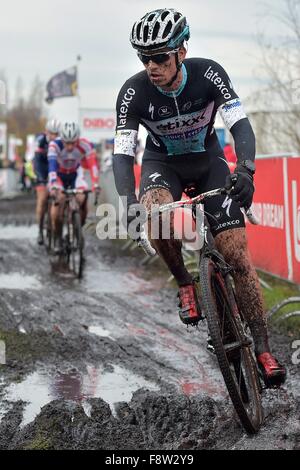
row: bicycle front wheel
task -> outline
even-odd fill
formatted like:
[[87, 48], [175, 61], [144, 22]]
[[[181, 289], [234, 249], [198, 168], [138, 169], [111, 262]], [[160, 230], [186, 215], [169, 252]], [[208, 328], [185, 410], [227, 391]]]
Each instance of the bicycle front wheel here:
[[232, 402], [242, 424], [247, 432], [251, 434], [257, 433], [263, 420], [263, 416], [261, 400], [261, 390], [256, 363], [251, 349], [252, 341], [245, 333], [230, 280], [229, 275], [223, 276], [211, 258], [204, 256], [200, 261], [200, 279], [201, 301], [203, 313], [206, 317], [213, 347], [227, 388]]
[[77, 278], [81, 280], [83, 273], [83, 252], [84, 242], [82, 232], [81, 222], [81, 218], [79, 212], [75, 211], [72, 215], [72, 219], [71, 240], [71, 250], [70, 257], [71, 267]]

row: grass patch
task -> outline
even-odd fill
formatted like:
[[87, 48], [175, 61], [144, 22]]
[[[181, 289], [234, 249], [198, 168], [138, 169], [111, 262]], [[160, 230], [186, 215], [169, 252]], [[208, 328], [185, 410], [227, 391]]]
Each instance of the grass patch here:
[[[300, 297], [300, 286], [275, 278], [267, 274], [259, 272], [259, 277], [265, 281], [270, 285], [271, 289], [263, 288], [263, 291], [266, 308], [269, 310], [281, 301], [290, 297]], [[283, 321], [278, 321], [280, 317], [284, 316], [284, 314], [294, 311], [300, 311], [300, 302], [298, 303], [285, 306], [277, 313], [272, 318], [272, 324], [286, 334], [299, 337], [300, 333], [300, 317], [291, 318]]]
[[41, 435], [37, 435], [35, 438], [23, 447], [24, 450], [51, 450], [54, 448], [53, 447], [50, 440], [49, 439], [44, 437]]

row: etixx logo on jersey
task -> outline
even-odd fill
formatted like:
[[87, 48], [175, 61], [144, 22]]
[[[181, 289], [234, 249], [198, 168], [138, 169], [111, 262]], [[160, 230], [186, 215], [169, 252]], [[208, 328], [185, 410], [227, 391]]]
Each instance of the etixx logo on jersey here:
[[167, 106], [163, 106], [159, 109], [158, 113], [160, 117], [164, 117], [166, 118], [172, 115], [173, 113], [173, 111], [171, 107]]

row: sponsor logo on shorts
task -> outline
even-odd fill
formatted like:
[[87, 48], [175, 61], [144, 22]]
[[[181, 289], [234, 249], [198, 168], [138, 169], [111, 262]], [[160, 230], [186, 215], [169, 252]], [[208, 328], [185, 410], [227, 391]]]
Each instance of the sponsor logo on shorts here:
[[161, 177], [162, 175], [158, 173], [155, 173], [151, 175], [150, 174], [149, 179], [151, 179], [155, 184], [157, 180], [157, 179]]
[[169, 189], [170, 187], [170, 185], [165, 181], [161, 181], [160, 183], [156, 184], [150, 184], [144, 187], [144, 192], [146, 192], [152, 189], [162, 188], [166, 188]]
[[231, 221], [221, 224], [220, 223], [216, 230], [218, 231], [224, 228], [235, 226], [240, 224], [240, 220], [236, 219], [238, 220], [235, 220]]
[[228, 195], [222, 205], [222, 208], [225, 209], [226, 209], [226, 213], [228, 217], [232, 216], [230, 214], [231, 206], [233, 201]]

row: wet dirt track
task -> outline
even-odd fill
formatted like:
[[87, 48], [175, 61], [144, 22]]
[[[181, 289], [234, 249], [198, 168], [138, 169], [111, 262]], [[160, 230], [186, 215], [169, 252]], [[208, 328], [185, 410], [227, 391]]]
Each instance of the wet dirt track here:
[[36, 246], [36, 229], [34, 225], [33, 200], [27, 197], [13, 201], [0, 201], [0, 339], [6, 343], [6, 365], [0, 366], [0, 449], [291, 449], [300, 448], [300, 414], [299, 367], [291, 364], [291, 339], [272, 333], [273, 350], [289, 366], [289, 377], [286, 387], [279, 391], [264, 391], [265, 423], [259, 435], [250, 437], [245, 434], [236, 418], [214, 359], [206, 350], [206, 326], [201, 324], [200, 331], [187, 331], [176, 314], [176, 291], [166, 283], [167, 275], [152, 267], [151, 272], [141, 264], [142, 256], [123, 251], [121, 242], [100, 242], [93, 234], [86, 237], [86, 263], [84, 279], [80, 283], [64, 273], [58, 275], [51, 272], [49, 261], [43, 249]]

